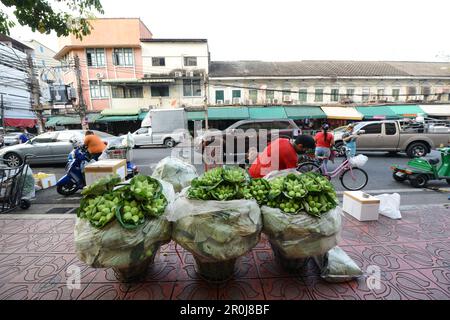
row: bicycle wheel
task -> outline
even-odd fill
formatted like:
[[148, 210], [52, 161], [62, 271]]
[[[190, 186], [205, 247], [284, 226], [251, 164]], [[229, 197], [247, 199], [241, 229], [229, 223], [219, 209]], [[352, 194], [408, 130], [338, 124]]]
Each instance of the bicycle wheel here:
[[340, 177], [341, 183], [344, 188], [351, 191], [357, 191], [362, 189], [367, 185], [368, 181], [368, 177], [367, 173], [363, 170], [359, 168], [351, 168], [353, 169], [348, 169], [345, 171], [343, 173]]
[[319, 165], [313, 162], [304, 162], [306, 163], [302, 163], [297, 167], [297, 171], [301, 173], [313, 172], [317, 172], [321, 174], [322, 174], [322, 171]]

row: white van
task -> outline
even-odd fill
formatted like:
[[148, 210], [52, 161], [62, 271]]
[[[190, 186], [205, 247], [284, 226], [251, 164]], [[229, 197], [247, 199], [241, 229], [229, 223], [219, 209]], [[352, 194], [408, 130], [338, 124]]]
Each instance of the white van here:
[[175, 109], [151, 109], [142, 122], [140, 129], [132, 133], [136, 147], [148, 145], [164, 145], [169, 148], [172, 148], [179, 143], [189, 138], [187, 123], [187, 116], [185, 110], [181, 108]]

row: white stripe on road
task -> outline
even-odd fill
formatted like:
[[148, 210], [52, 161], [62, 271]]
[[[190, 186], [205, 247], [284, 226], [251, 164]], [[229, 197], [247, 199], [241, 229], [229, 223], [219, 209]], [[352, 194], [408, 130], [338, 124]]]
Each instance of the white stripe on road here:
[[[428, 191], [432, 191], [434, 190], [422, 189], [380, 189], [376, 190], [362, 190], [363, 192], [368, 193], [376, 193], [374, 194], [381, 193], [414, 193]], [[337, 191], [338, 196], [339, 195], [342, 195], [345, 191]]]

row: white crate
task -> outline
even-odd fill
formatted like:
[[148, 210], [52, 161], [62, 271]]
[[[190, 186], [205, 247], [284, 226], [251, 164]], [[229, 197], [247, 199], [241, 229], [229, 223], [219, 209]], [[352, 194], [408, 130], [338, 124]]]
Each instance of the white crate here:
[[118, 174], [121, 178], [123, 182], [126, 179], [127, 169], [126, 159], [108, 159], [106, 160], [100, 160], [91, 164], [87, 165], [85, 168], [85, 175], [86, 185], [88, 186], [90, 185], [99, 179], [105, 176], [113, 174]]
[[360, 221], [371, 221], [378, 220], [379, 214], [379, 210], [380, 200], [372, 196], [366, 197], [363, 196], [365, 193], [361, 191], [345, 191], [343, 197], [343, 211], [347, 213], [355, 218]]

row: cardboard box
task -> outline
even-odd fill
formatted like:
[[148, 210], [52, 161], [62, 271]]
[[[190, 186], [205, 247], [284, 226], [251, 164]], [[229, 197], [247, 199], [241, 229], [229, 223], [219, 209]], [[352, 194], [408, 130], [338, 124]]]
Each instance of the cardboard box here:
[[127, 163], [125, 159], [106, 159], [104, 160], [100, 160], [91, 164], [87, 165], [85, 168], [85, 175], [86, 185], [88, 186], [90, 185], [99, 179], [108, 175], [114, 174], [118, 174], [124, 182], [126, 176], [127, 168]]
[[365, 197], [363, 196], [365, 193], [361, 191], [345, 191], [343, 197], [343, 211], [349, 214], [355, 218], [360, 221], [371, 221], [378, 220], [379, 214], [379, 210], [380, 200], [372, 196]]
[[45, 189], [55, 186], [57, 182], [56, 177], [54, 174], [47, 174], [43, 177], [36, 177], [39, 175], [34, 175], [35, 179], [35, 184], [39, 186], [40, 188]]

